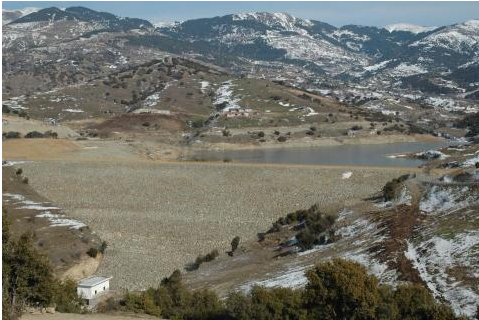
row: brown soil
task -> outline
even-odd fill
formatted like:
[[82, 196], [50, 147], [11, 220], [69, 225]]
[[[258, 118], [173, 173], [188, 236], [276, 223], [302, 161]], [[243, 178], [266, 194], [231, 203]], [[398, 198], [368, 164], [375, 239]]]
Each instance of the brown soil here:
[[74, 141], [59, 139], [12, 139], [3, 141], [2, 152], [3, 150], [3, 159], [18, 159], [16, 160], [25, 159], [33, 160], [40, 159], [53, 159], [61, 155], [69, 153], [78, 149], [79, 147]]
[[[24, 200], [31, 201], [45, 207], [57, 207], [34, 191], [29, 185], [22, 182], [22, 176], [15, 174], [15, 167], [2, 167], [2, 192], [3, 194], [2, 205], [12, 223], [11, 230], [14, 238], [18, 238], [22, 234], [26, 232], [34, 232], [34, 243], [37, 249], [48, 256], [55, 274], [60, 277], [75, 274], [71, 273], [64, 273], [73, 268], [77, 269], [76, 274], [81, 274], [85, 276], [89, 276], [95, 272], [101, 258], [93, 259], [86, 255], [86, 251], [91, 247], [97, 247], [101, 240], [89, 230], [88, 226], [78, 229], [73, 229], [66, 226], [50, 226], [50, 221], [46, 218], [36, 216], [47, 211], [46, 210], [21, 208], [27, 205], [25, 202], [22, 203], [5, 194], [11, 194], [24, 197]], [[52, 210], [51, 214], [65, 214], [60, 210]], [[78, 280], [78, 276], [73, 278]]]
[[409, 281], [418, 283], [422, 283], [419, 273], [413, 266], [411, 261], [404, 254], [407, 248], [407, 239], [411, 238], [417, 226], [421, 224], [424, 218], [419, 209], [418, 204], [423, 191], [421, 189], [416, 182], [407, 181], [406, 183], [412, 196], [411, 205], [400, 205], [390, 210], [383, 213], [381, 218], [376, 218], [381, 221], [380, 228], [384, 228], [382, 234], [387, 236], [387, 240], [380, 243], [375, 247], [371, 249], [371, 252], [380, 252], [376, 255], [382, 262], [386, 262], [390, 268], [398, 270], [398, 279], [404, 281]]
[[184, 123], [179, 115], [168, 115], [160, 114], [146, 113], [144, 114], [124, 114], [110, 118], [98, 124], [93, 124], [88, 128], [106, 132], [117, 131], [139, 131], [143, 132], [149, 129], [162, 129], [172, 131], [180, 131], [185, 129]]

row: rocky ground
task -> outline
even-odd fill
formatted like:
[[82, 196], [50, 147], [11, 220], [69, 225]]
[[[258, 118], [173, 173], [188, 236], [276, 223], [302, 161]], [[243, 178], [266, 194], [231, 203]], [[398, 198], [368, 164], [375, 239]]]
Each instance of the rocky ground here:
[[[205, 253], [216, 248], [223, 252], [227, 250], [232, 237], [239, 236], [245, 240], [255, 239], [256, 233], [265, 229], [278, 217], [288, 212], [316, 203], [323, 205], [344, 203], [368, 196], [378, 191], [385, 182], [401, 174], [405, 170], [371, 168], [367, 169], [325, 168], [310, 166], [289, 166], [226, 164], [166, 164], [150, 162], [64, 161], [27, 162], [23, 166], [32, 186], [43, 195], [53, 200], [66, 209], [70, 216], [85, 222], [103, 239], [109, 243], [108, 251], [98, 273], [115, 276], [112, 285], [117, 288], [141, 289], [159, 282], [162, 277], [194, 260], [199, 253]], [[341, 179], [344, 171], [352, 171], [350, 179]]]

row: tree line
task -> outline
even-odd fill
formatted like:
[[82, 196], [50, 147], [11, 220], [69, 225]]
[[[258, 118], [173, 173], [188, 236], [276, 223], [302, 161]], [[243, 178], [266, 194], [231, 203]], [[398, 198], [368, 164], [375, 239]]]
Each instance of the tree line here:
[[449, 305], [436, 301], [430, 292], [421, 284], [402, 284], [395, 288], [387, 285], [380, 284], [375, 276], [369, 275], [364, 267], [358, 263], [342, 259], [336, 259], [320, 263], [306, 272], [307, 284], [303, 289], [253, 287], [249, 293], [233, 292], [223, 300], [214, 292], [207, 289], [189, 290], [183, 285], [181, 272], [177, 270], [169, 277], [163, 279], [158, 287], [137, 293], [128, 292], [121, 300], [110, 299], [99, 307], [99, 311], [107, 312], [115, 310], [148, 314], [169, 319], [202, 320], [213, 319], [242, 320], [255, 319], [264, 320], [287, 319], [291, 320], [314, 319], [334, 320], [338, 319], [373, 320], [398, 320], [402, 319], [415, 320], [447, 320], [466, 319], [456, 316]]

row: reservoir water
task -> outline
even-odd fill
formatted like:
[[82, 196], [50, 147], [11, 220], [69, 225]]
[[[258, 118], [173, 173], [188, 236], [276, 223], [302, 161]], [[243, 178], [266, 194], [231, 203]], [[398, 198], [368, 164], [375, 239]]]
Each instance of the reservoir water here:
[[399, 157], [390, 157], [394, 154], [414, 153], [434, 149], [454, 144], [448, 141], [440, 141], [438, 142], [403, 142], [384, 144], [324, 146], [318, 147], [285, 147], [273, 148], [238, 150], [213, 150], [201, 151], [196, 153], [196, 158], [208, 161], [222, 161], [226, 159], [235, 162], [262, 163], [291, 164], [359, 166], [400, 167], [416, 167], [424, 163], [424, 160], [403, 158]]

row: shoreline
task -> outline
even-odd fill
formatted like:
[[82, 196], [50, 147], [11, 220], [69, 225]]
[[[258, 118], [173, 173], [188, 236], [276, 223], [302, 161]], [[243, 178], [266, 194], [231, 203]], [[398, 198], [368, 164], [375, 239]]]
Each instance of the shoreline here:
[[260, 144], [253, 144], [223, 143], [209, 143], [202, 145], [193, 145], [181, 149], [195, 152], [198, 151], [210, 150], [214, 151], [235, 150], [247, 150], [270, 149], [295, 148], [306, 148], [308, 147], [315, 148], [331, 146], [352, 145], [369, 145], [414, 142], [447, 142], [448, 140], [438, 137], [427, 135], [415, 134], [417, 135], [389, 135], [370, 137], [333, 137], [312, 139], [310, 138], [306, 138], [295, 140], [291, 140], [282, 143], [278, 142], [267, 142]]

